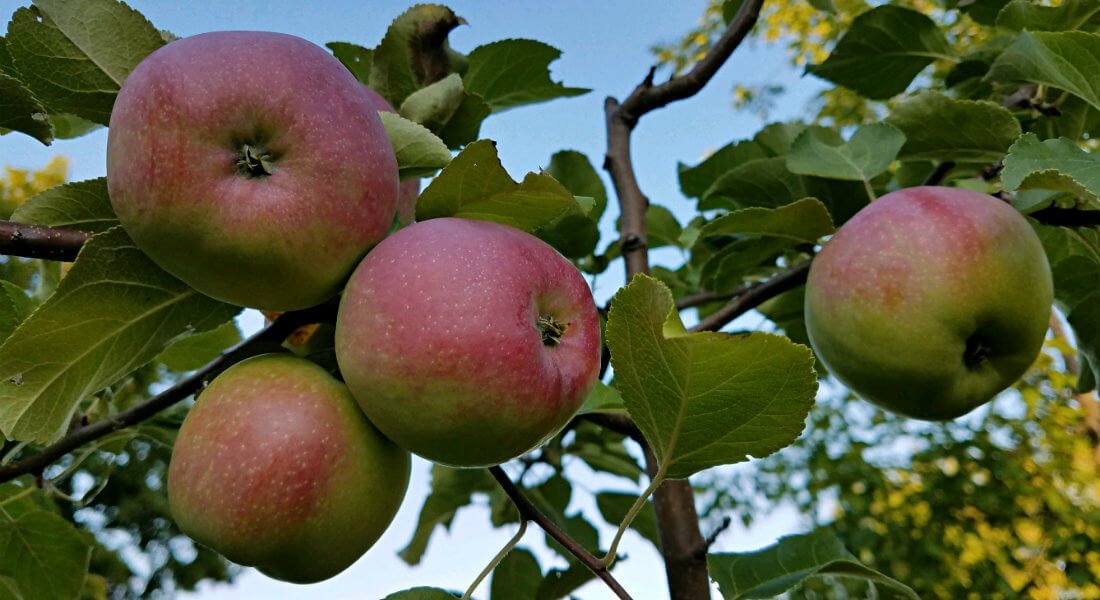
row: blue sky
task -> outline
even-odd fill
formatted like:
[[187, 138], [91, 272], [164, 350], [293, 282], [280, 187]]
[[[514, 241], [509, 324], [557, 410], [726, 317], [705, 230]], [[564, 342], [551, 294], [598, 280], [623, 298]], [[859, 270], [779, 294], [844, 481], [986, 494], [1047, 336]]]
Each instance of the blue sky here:
[[[553, 2], [464, 0], [447, 3], [469, 23], [451, 33], [451, 46], [466, 53], [481, 44], [512, 37], [537, 39], [562, 49], [562, 57], [551, 65], [554, 80], [594, 90], [587, 95], [509, 111], [486, 120], [480, 136], [496, 140], [503, 164], [515, 179], [547, 165], [553, 152], [568, 148], [584, 152], [599, 170], [605, 145], [603, 102], [609, 94], [623, 99], [645, 74], [653, 59], [648, 49], [653, 43], [673, 40], [692, 27], [702, 13], [705, 2], [557, 0]], [[676, 162], [693, 163], [732, 140], [749, 137], [764, 124], [757, 116], [732, 112], [730, 91], [734, 84], [781, 84], [789, 90], [770, 116], [771, 120], [797, 119], [821, 84], [790, 66], [781, 49], [757, 43], [740, 50], [699, 96], [647, 115], [633, 135], [634, 164], [641, 187], [653, 202], [668, 206], [684, 224], [692, 215], [692, 207], [678, 191]], [[407, 499], [394, 523], [376, 546], [348, 571], [322, 584], [306, 587], [280, 583], [249, 570], [234, 586], [205, 586], [197, 597], [206, 599], [281, 598], [373, 599], [417, 584], [464, 589], [515, 529], [491, 530], [485, 508], [468, 509], [457, 518], [450, 533], [437, 533], [419, 567], [408, 568], [395, 554], [409, 539], [428, 486], [428, 464], [417, 459]], [[378, 43], [390, 21], [410, 4], [403, 2], [379, 1], [294, 2], [286, 0], [199, 1], [134, 0], [130, 3], [158, 26], [183, 37], [207, 31], [240, 29], [278, 31], [300, 36], [315, 42], [348, 41], [370, 47]], [[99, 131], [78, 140], [58, 142], [48, 148], [21, 134], [0, 137], [0, 164], [28, 168], [39, 168], [57, 153], [69, 157], [73, 181], [105, 175], [106, 131]], [[638, 598], [665, 598], [664, 575], [656, 551], [644, 540], [629, 533], [622, 547], [630, 557], [616, 566], [615, 573]], [[717, 550], [748, 550], [760, 547], [797, 528], [792, 511], [784, 510], [746, 532], [735, 526], [718, 538]], [[595, 476], [582, 465], [573, 464], [567, 471], [576, 478], [573, 507], [597, 516], [589, 492], [611, 489], [632, 490], [625, 480]], [[594, 282], [597, 300], [604, 301], [623, 283], [620, 264]], [[535, 549], [544, 567], [560, 564], [542, 543], [542, 534], [532, 527], [524, 542]], [[611, 598], [599, 583], [581, 589], [582, 598]], [[613, 199], [602, 225], [608, 243], [617, 212]], [[664, 250], [654, 258], [657, 264], [676, 265], [679, 254]], [[0, 1], [0, 12], [7, 15], [26, 2]], [[606, 526], [600, 530], [605, 547], [615, 530]], [[479, 598], [488, 595], [484, 583]]]

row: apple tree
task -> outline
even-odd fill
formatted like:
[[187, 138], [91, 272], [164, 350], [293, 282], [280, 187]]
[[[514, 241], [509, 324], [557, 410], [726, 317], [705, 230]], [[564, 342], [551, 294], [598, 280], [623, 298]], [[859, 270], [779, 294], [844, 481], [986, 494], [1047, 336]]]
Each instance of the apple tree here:
[[[724, 598], [768, 597], [794, 590], [862, 590], [897, 599], [956, 592], [908, 565], [956, 557], [901, 552], [886, 512], [915, 501], [908, 526], [959, 517], [949, 501], [978, 494], [948, 472], [986, 473], [1024, 461], [1019, 481], [1038, 488], [1052, 447], [1030, 426], [1054, 415], [1095, 437], [1097, 346], [1100, 333], [1100, 187], [1091, 150], [1100, 119], [1100, 7], [1090, 0], [865, 3], [861, 1], [729, 0], [713, 4], [686, 43], [657, 49], [657, 62], [632, 90], [607, 90], [605, 156], [550, 150], [547, 166], [516, 181], [502, 168], [496, 143], [479, 137], [481, 123], [497, 112], [590, 92], [551, 80], [547, 66], [561, 53], [542, 41], [509, 38], [474, 48], [451, 48], [447, 35], [464, 20], [444, 5], [418, 5], [397, 16], [380, 42], [333, 40], [326, 52], [299, 39], [245, 52], [271, 35], [205, 34], [181, 40], [118, 0], [40, 0], [13, 13], [0, 53], [1, 127], [45, 144], [109, 126], [108, 177], [49, 188], [24, 201], [0, 225], [0, 338], [0, 595], [28, 599], [148, 595], [231, 576], [223, 556], [288, 581], [316, 581], [340, 571], [369, 547], [402, 499], [376, 497], [382, 478], [403, 495], [409, 451], [437, 461], [417, 529], [401, 557], [416, 564], [436, 531], [476, 499], [488, 499], [493, 527], [518, 528], [512, 540], [471, 583], [464, 597], [561, 598], [600, 583], [618, 598], [647, 597], [614, 574], [625, 531], [632, 529], [660, 550], [673, 599], [709, 599], [713, 581]], [[816, 123], [773, 123], [674, 174], [695, 216], [686, 222], [644, 194], [631, 161], [632, 135], [650, 113], [698, 94], [752, 33], [762, 13], [768, 33], [782, 22], [819, 42], [796, 55], [828, 88]], [[838, 518], [750, 554], [713, 552], [714, 539], [733, 514], [749, 521], [761, 500], [797, 496], [808, 513], [840, 483], [845, 515], [862, 502], [877, 519]], [[1020, 564], [1001, 561], [999, 575], [962, 581], [990, 594], [1040, 593], [1100, 574], [1093, 525], [1058, 550], [1066, 559], [1041, 563], [1048, 579], [1023, 579]], [[595, 491], [598, 515], [566, 511], [579, 487], [564, 466], [566, 457], [638, 485], [641, 494]], [[996, 553], [1042, 546], [1042, 506], [1029, 505], [1002, 527]], [[834, 407], [849, 395], [843, 384], [884, 408], [923, 418], [964, 418], [930, 430], [852, 400], [879, 435], [857, 440], [858, 417]], [[864, 466], [862, 451], [909, 435], [924, 444], [894, 476]], [[620, 269], [628, 281], [605, 306], [594, 306], [583, 279]], [[751, 460], [763, 493], [738, 493], [719, 467]], [[263, 68], [264, 57], [292, 46], [311, 62], [310, 74]], [[244, 307], [286, 310], [243, 340], [233, 320]], [[124, 531], [156, 567], [140, 578], [111, 538]], [[521, 544], [536, 526], [566, 566], [545, 567]], [[1095, 506], [1096, 483], [1051, 469], [1083, 506]], [[327, 147], [310, 126], [326, 117], [357, 134]], [[426, 580], [392, 592], [391, 599], [456, 597]], [[459, 285], [441, 264], [471, 264], [480, 258], [496, 266]], [[960, 486], [957, 496], [921, 502], [914, 481]], [[650, 267], [651, 249], [678, 248], [684, 259], [676, 268]], [[265, 84], [282, 95], [263, 112], [243, 110]], [[944, 428], [985, 439], [985, 452], [957, 444]], [[813, 477], [803, 484], [783, 478], [800, 455]], [[856, 442], [840, 450], [821, 434], [839, 429]], [[817, 477], [822, 456], [853, 468]], [[173, 553], [186, 534], [199, 542], [189, 560]], [[984, 540], [948, 523], [943, 540]], [[297, 168], [315, 177], [302, 193], [288, 179]], [[320, 90], [332, 92], [305, 110], [294, 99]], [[432, 322], [402, 338], [406, 320], [426, 315]], [[596, 518], [619, 527], [612, 540], [599, 539]], [[616, 235], [602, 240], [600, 224], [617, 213]], [[1035, 354], [1050, 322], [1053, 353]], [[739, 102], [775, 93], [738, 87]], [[1007, 415], [995, 409], [1006, 400], [1027, 408]], [[265, 406], [284, 407], [270, 418], [252, 417]], [[345, 516], [358, 508], [368, 513], [365, 525]], [[202, 156], [178, 161], [180, 147]]]

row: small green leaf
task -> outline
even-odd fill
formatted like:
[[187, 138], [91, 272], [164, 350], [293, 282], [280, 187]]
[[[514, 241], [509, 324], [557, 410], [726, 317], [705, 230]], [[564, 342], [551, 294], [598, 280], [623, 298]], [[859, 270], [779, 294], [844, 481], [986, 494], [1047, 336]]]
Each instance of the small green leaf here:
[[646, 210], [646, 228], [648, 239], [648, 245], [650, 249], [666, 246], [675, 246], [679, 244], [679, 240], [682, 233], [682, 228], [672, 211], [661, 205], [650, 203]]
[[0, 73], [0, 128], [8, 129], [26, 134], [49, 146], [54, 137], [52, 126], [47, 116], [45, 109], [26, 86], [16, 78]]
[[775, 209], [752, 207], [733, 211], [707, 224], [699, 234], [703, 237], [718, 235], [740, 235], [787, 238], [799, 242], [813, 243], [821, 237], [833, 233], [835, 229], [828, 211], [822, 203], [815, 198], [806, 198]]
[[586, 214], [594, 221], [598, 221], [605, 211], [608, 199], [606, 189], [599, 175], [588, 159], [583, 153], [573, 150], [564, 150], [556, 153], [551, 157], [546, 173], [558, 181], [575, 196], [584, 196], [591, 197], [594, 201], [594, 207]]
[[951, 49], [935, 21], [919, 12], [893, 5], [883, 5], [858, 15], [826, 61], [822, 64], [808, 66], [807, 72], [852, 89], [869, 99], [884, 100], [903, 92], [922, 70], [937, 59], [953, 60]]
[[431, 536], [438, 525], [448, 529], [458, 510], [472, 503], [474, 493], [483, 493], [497, 489], [496, 482], [486, 469], [458, 469], [434, 465], [432, 469], [431, 490], [420, 510], [417, 524], [412, 537], [404, 549], [399, 552], [399, 556], [409, 565], [415, 565], [419, 563], [425, 552]]
[[601, 382], [597, 382], [593, 389], [589, 394], [577, 414], [582, 414], [596, 412], [606, 412], [625, 413], [625, 405], [623, 405], [621, 396], [616, 389]]
[[370, 80], [370, 73], [373, 60], [373, 51], [355, 44], [344, 42], [329, 42], [324, 45], [331, 50], [333, 54], [361, 83], [368, 84]]
[[996, 24], [998, 28], [1014, 31], [1065, 31], [1082, 29], [1091, 22], [1097, 24], [1100, 20], [1100, 4], [1094, 0], [1063, 0], [1058, 7], [1040, 5], [1031, 0], [1012, 0], [998, 14]]
[[725, 246], [707, 258], [700, 273], [700, 283], [702, 288], [716, 293], [724, 293], [742, 285], [749, 276], [758, 275], [762, 271], [774, 270], [774, 262], [777, 257], [795, 243], [788, 238], [768, 237], [762, 239], [739, 239]]
[[[605, 521], [614, 526], [618, 526], [625, 518], [637, 499], [637, 495], [618, 492], [601, 492], [596, 495], [597, 506]], [[640, 511], [632, 522], [630, 528], [654, 545], [657, 550], [661, 548], [656, 516], [652, 502], [647, 502], [645, 507]]]
[[389, 137], [398, 161], [400, 179], [407, 179], [431, 175], [448, 164], [452, 157], [446, 145], [426, 128], [394, 113], [381, 111], [379, 115]]
[[490, 587], [489, 600], [509, 600], [523, 598], [535, 598], [539, 586], [543, 578], [541, 568], [536, 558], [529, 550], [521, 548], [513, 548], [496, 567], [493, 572]]
[[14, 580], [24, 600], [62, 600], [78, 598], [90, 563], [92, 544], [88, 536], [62, 517], [46, 510], [34, 510], [9, 520], [0, 512], [0, 575]]
[[231, 318], [240, 310], [199, 294], [159, 268], [138, 249], [121, 229], [117, 228], [94, 236], [82, 249], [75, 264], [50, 298], [22, 323], [0, 347], [0, 431], [10, 439], [48, 443], [60, 437], [79, 402], [152, 359], [175, 338], [184, 333], [209, 329]]
[[499, 161], [494, 141], [482, 140], [469, 145], [436, 177], [419, 198], [417, 204], [417, 221], [450, 216], [499, 222], [531, 232], [551, 224], [567, 214], [581, 212], [580, 207], [572, 194], [549, 175], [529, 173], [520, 184], [512, 180]]
[[1019, 122], [1009, 110], [992, 102], [984, 101], [957, 100], [937, 92], [923, 92], [907, 98], [893, 107], [886, 122], [903, 131], [906, 141], [897, 158], [903, 160], [930, 160], [964, 162], [994, 162], [1001, 159], [1021, 133]]
[[1077, 31], [1055, 32], [1024, 32], [1017, 37], [1015, 42], [1001, 53], [986, 76], [986, 80], [1011, 81], [1026, 81], [1047, 85], [1067, 91], [1085, 100], [1095, 108], [1100, 109], [1100, 80], [1093, 75], [1100, 70], [1100, 35]]
[[679, 179], [681, 190], [686, 196], [700, 198], [714, 182], [718, 177], [739, 165], [749, 161], [768, 157], [766, 150], [758, 143], [751, 141], [744, 141], [725, 146], [695, 166], [689, 167], [681, 163], [678, 166]]
[[766, 456], [793, 442], [801, 431], [818, 386], [810, 350], [774, 334], [731, 335], [708, 332], [666, 337], [666, 321], [682, 331], [670, 291], [657, 280], [646, 276], [638, 276], [615, 295], [607, 325], [607, 342], [611, 350], [616, 385], [630, 414], [641, 429], [669, 478], [685, 478], [705, 468]]
[[450, 57], [448, 53], [447, 34], [465, 22], [446, 6], [430, 4], [418, 4], [408, 9], [392, 22], [379, 45], [373, 50], [371, 67], [369, 71], [369, 85], [389, 102], [392, 106], [399, 107], [407, 97], [418, 89], [441, 79], [451, 72]]
[[55, 227], [71, 228], [93, 233], [99, 233], [118, 225], [118, 220], [113, 211], [108, 193], [106, 178], [101, 177], [95, 179], [61, 185], [50, 188], [30, 198], [13, 212], [11, 221]]
[[433, 131], [440, 131], [450, 120], [462, 104], [466, 95], [463, 89], [462, 78], [455, 72], [446, 77], [414, 92], [407, 97], [399, 108], [400, 115]]
[[391, 594], [382, 599], [385, 600], [452, 600], [461, 597], [461, 593], [449, 592], [439, 588], [427, 587], [417, 587]]
[[1036, 135], [1029, 133], [1023, 135], [1010, 149], [1004, 160], [1001, 178], [1006, 189], [1013, 190], [1041, 189], [1065, 192], [1083, 200], [1090, 206], [1100, 206], [1100, 160], [1079, 147], [1073, 141], [1063, 138], [1040, 141]]
[[822, 141], [815, 136], [812, 129], [807, 129], [795, 140], [787, 157], [787, 167], [792, 173], [844, 180], [869, 182], [874, 177], [886, 171], [905, 142], [905, 135], [897, 129], [885, 123], [876, 123], [860, 127], [846, 144], [832, 145]]
[[491, 114], [491, 109], [482, 99], [472, 94], [465, 94], [463, 101], [446, 125], [437, 133], [450, 149], [458, 149], [475, 140], [479, 137], [481, 123]]
[[138, 12], [117, 0], [84, 0], [78, 3], [61, 0], [35, 0], [34, 8], [20, 8], [14, 14], [8, 28], [7, 46], [22, 80], [50, 111], [66, 112], [100, 124], [107, 125], [115, 96], [129, 74], [141, 60], [164, 44], [164, 40], [154, 26]]
[[575, 151], [561, 151], [552, 156], [549, 167], [544, 171], [563, 185], [576, 198], [581, 210], [566, 215], [553, 224], [540, 230], [537, 235], [568, 258], [579, 259], [593, 254], [600, 237], [597, 223], [607, 204], [606, 191], [598, 175], [583, 154]]
[[80, 137], [95, 130], [102, 128], [101, 125], [74, 115], [66, 113], [54, 113], [49, 115], [49, 121], [53, 128], [55, 139], [72, 139]]
[[242, 340], [241, 333], [234, 321], [228, 321], [213, 329], [184, 337], [173, 343], [158, 356], [157, 360], [173, 370], [181, 372], [191, 371], [201, 367], [218, 357], [221, 352]]
[[493, 112], [497, 112], [522, 105], [546, 101], [554, 98], [575, 96], [587, 93], [590, 89], [566, 87], [551, 80], [548, 65], [558, 58], [562, 52], [552, 46], [537, 41], [524, 39], [508, 39], [476, 47], [468, 56], [469, 63], [463, 82], [467, 91], [477, 95], [486, 102]]
[[869, 583], [874, 590], [874, 597], [884, 600], [919, 600], [919, 596], [909, 587], [862, 564], [848, 551], [832, 532], [822, 529], [809, 534], [782, 537], [777, 544], [755, 552], [712, 554], [707, 559], [711, 577], [717, 582], [724, 600], [771, 598], [782, 594], [808, 578], [828, 575], [861, 579]]

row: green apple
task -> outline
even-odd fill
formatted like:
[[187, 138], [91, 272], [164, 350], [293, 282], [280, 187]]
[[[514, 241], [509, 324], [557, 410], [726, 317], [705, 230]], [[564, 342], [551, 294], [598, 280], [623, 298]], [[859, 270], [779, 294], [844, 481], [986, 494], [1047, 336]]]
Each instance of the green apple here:
[[601, 348], [598, 315], [589, 287], [575, 267], [550, 246], [528, 233], [502, 224], [453, 218], [439, 218], [413, 224], [389, 236], [364, 259], [349, 281], [340, 304], [336, 326], [336, 357], [345, 380], [367, 416], [390, 439], [420, 456], [447, 465], [469, 467], [499, 464], [529, 451], [559, 431], [579, 408], [598, 377]]
[[317, 582], [332, 577], [347, 568], [370, 548], [390, 524], [404, 497], [410, 473], [410, 455], [380, 434], [363, 415], [345, 386], [316, 364], [293, 356], [273, 353], [242, 361], [220, 375], [203, 391], [181, 427], [170, 459], [167, 494], [172, 515], [183, 532], [241, 565], [254, 566], [271, 577], [297, 583]]
[[845, 385], [862, 397], [888, 410], [919, 419], [948, 420], [966, 414], [1008, 387], [1026, 371], [1040, 352], [1052, 307], [1053, 288], [1050, 267], [1039, 239], [1024, 217], [1005, 202], [984, 194], [950, 187], [914, 187], [883, 195], [853, 217], [828, 241], [811, 266], [806, 292], [805, 317], [810, 340], [819, 360]]
[[396, 158], [379, 116], [357, 80], [330, 53], [303, 39], [275, 32], [211, 32], [171, 42], [145, 58], [125, 80], [111, 113], [107, 151], [107, 179], [112, 206], [129, 235], [157, 264], [204, 294], [235, 304], [269, 310], [291, 310], [316, 305], [335, 294], [363, 255], [387, 234], [393, 222], [398, 190]]

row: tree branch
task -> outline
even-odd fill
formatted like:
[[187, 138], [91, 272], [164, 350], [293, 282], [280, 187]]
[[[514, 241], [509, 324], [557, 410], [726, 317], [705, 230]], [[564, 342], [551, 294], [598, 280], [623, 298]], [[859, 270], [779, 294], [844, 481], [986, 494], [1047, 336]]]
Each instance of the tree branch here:
[[631, 597], [619, 583], [603, 565], [599, 559], [570, 537], [545, 515], [541, 513], [511, 480], [501, 467], [495, 466], [488, 469], [515, 505], [520, 514], [520, 519], [533, 522], [545, 531], [549, 536], [560, 544], [598, 577], [622, 600], [631, 600]]
[[25, 474], [40, 474], [53, 462], [84, 445], [118, 430], [140, 423], [197, 392], [212, 378], [234, 364], [244, 359], [270, 350], [271, 344], [277, 344], [302, 325], [331, 319], [335, 313], [335, 306], [329, 303], [312, 308], [285, 313], [258, 333], [224, 352], [217, 358], [163, 392], [114, 415], [73, 430], [64, 437], [40, 452], [10, 464], [0, 466], [0, 484]]
[[0, 220], [0, 254], [14, 256], [70, 262], [74, 260], [81, 247], [91, 234], [80, 230], [48, 227]]
[[724, 306], [700, 321], [696, 326], [692, 327], [689, 331], [717, 331], [738, 317], [768, 300], [793, 289], [805, 283], [812, 260], [807, 260], [776, 275], [764, 281], [754, 284], [732, 299]]
[[1068, 227], [1089, 227], [1100, 226], [1100, 210], [1083, 210], [1048, 207], [1027, 215], [1042, 223], [1048, 225]]
[[949, 173], [957, 164], [953, 161], [943, 161], [938, 164], [923, 182], [923, 186], [935, 186], [940, 185]]

